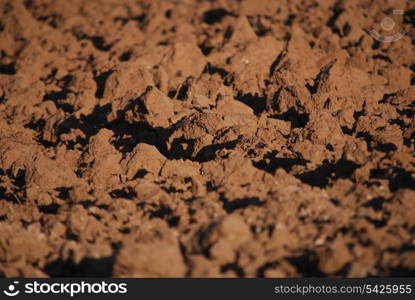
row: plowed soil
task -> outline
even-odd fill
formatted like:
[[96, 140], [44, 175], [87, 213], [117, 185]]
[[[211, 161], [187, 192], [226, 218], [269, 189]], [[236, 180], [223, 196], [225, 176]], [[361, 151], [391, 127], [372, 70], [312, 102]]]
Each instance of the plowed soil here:
[[[415, 1], [406, 0], [281, 0], [164, 1], [0, 0], [0, 276], [13, 276], [252, 277], [282, 277], [323, 276], [355, 277], [415, 275]], [[372, 29], [384, 36], [405, 32], [402, 37], [393, 42], [377, 41], [370, 33]], [[383, 21], [388, 15], [394, 22], [394, 29]], [[394, 14], [394, 9], [404, 9], [404, 14]]]

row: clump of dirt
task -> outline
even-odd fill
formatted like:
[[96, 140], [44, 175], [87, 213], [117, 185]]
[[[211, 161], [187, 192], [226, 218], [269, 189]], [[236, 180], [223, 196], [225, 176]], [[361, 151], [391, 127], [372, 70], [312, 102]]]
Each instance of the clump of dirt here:
[[[5, 0], [0, 5], [0, 276], [51, 276], [224, 277], [377, 276], [415, 276], [415, 34], [413, 1], [348, 1], [344, 0], [282, 1], [231, 0], [223, 1], [89, 1]], [[377, 41], [372, 30], [383, 36], [406, 33], [392, 42]], [[382, 21], [387, 15], [394, 18], [395, 29], [382, 27]]]

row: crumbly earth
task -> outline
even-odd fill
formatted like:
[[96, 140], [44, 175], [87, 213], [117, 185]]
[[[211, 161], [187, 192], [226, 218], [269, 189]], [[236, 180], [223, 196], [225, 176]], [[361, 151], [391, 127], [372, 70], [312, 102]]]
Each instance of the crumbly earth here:
[[[406, 0], [300, 0], [260, 1], [256, 0], [178, 1], [150, 0], [134, 1], [0, 0], [0, 276], [10, 276], [255, 277], [312, 277], [415, 276], [415, 1]], [[369, 33], [372, 28], [382, 35], [390, 35], [402, 29], [407, 33], [397, 41], [390, 43], [376, 41]], [[388, 15], [395, 20], [395, 28], [388, 32], [380, 22]], [[404, 15], [393, 15], [393, 9], [405, 9]]]

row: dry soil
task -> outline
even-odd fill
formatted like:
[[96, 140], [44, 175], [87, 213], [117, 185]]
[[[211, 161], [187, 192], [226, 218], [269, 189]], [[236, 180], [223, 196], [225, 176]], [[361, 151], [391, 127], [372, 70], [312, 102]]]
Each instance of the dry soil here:
[[[415, 2], [399, 0], [280, 0], [164, 1], [0, 0], [0, 276], [110, 276], [203, 277], [402, 276], [415, 275]], [[385, 37], [405, 31], [404, 37], [390, 43], [377, 41], [370, 34], [371, 29]], [[395, 21], [395, 28], [386, 30], [383, 21], [387, 15]], [[393, 9], [403, 9], [405, 14], [393, 14]]]

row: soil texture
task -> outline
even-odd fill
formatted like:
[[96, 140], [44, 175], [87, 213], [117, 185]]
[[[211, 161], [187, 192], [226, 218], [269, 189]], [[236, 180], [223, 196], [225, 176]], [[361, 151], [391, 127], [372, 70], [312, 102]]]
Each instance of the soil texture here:
[[[0, 275], [5, 277], [90, 276], [139, 277], [298, 277], [313, 276], [346, 277], [386, 276], [415, 276], [415, 1], [406, 0], [292, 0], [270, 1], [256, 0], [178, 1], [148, 0], [134, 1], [0, 0]], [[402, 35], [393, 42], [377, 41], [373, 31], [382, 36]]]

